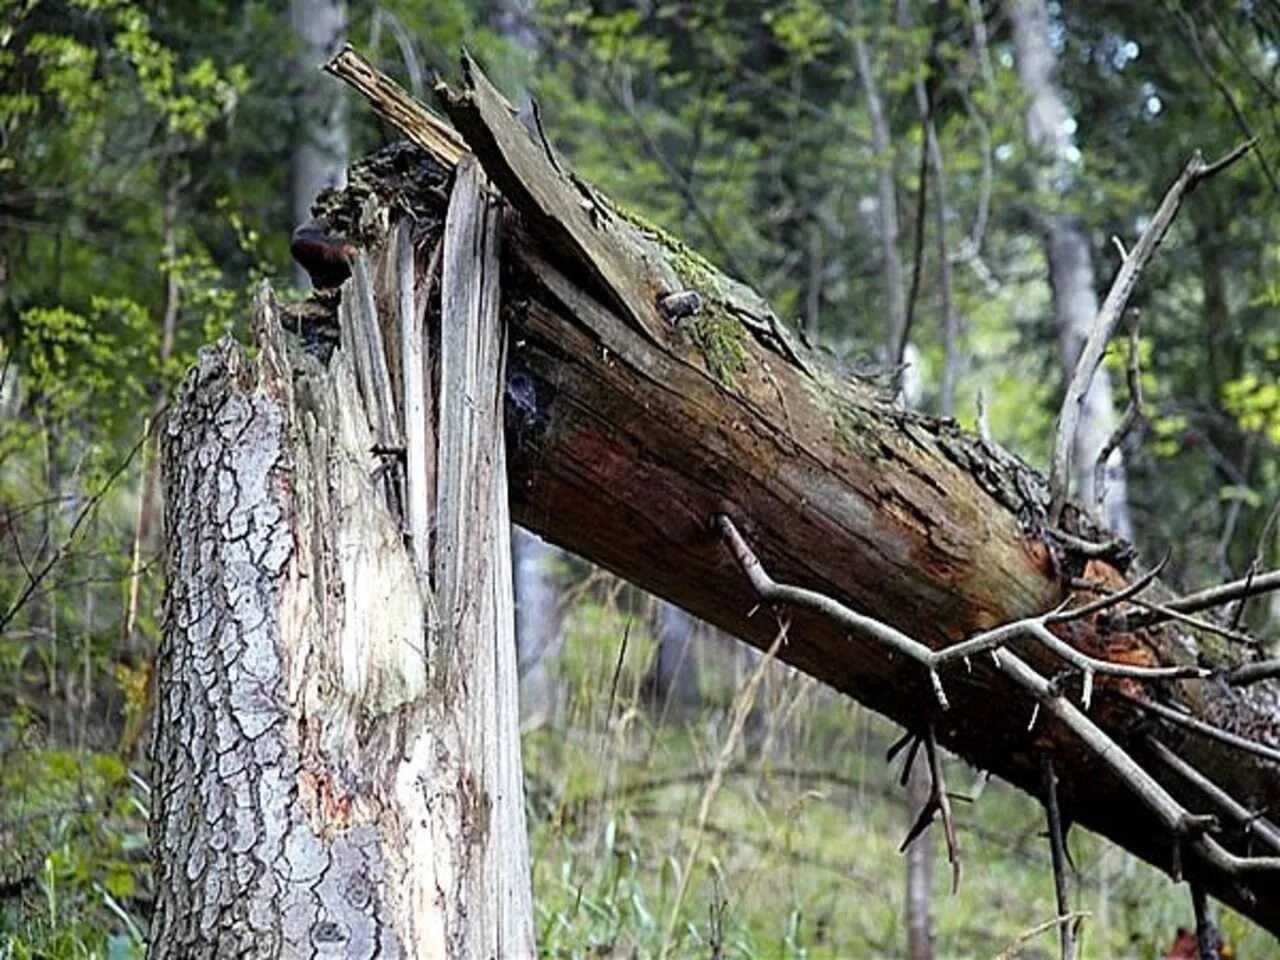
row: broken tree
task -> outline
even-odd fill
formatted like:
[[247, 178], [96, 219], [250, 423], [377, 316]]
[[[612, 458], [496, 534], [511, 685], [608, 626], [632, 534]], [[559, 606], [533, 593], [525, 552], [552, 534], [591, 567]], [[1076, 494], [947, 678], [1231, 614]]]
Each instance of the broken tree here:
[[342, 342], [325, 363], [285, 345], [274, 296], [264, 287], [255, 306], [256, 361], [230, 340], [206, 351], [183, 388], [166, 430], [168, 623], [158, 663], [154, 839], [158, 868], [151, 957], [522, 957], [534, 954], [519, 743], [500, 370], [506, 339], [497, 313], [499, 212], [477, 165], [459, 170], [443, 231], [443, 322], [433, 332], [430, 357], [424, 343], [422, 274], [406, 224], [393, 236], [376, 276], [358, 266], [341, 299]]
[[[412, 260], [415, 304], [427, 307], [428, 332], [451, 311], [448, 288], [435, 299], [435, 250], [449, 250], [448, 205], [459, 162], [472, 153], [502, 196], [503, 209], [502, 317], [508, 334], [505, 404], [510, 505], [515, 520], [762, 648], [788, 626], [780, 657], [906, 726], [937, 768], [935, 743], [1047, 800], [1047, 783], [1060, 818], [1096, 829], [1154, 864], [1188, 879], [1274, 930], [1280, 930], [1280, 834], [1266, 817], [1280, 800], [1276, 682], [1238, 683], [1239, 648], [1166, 612], [1135, 626], [1149, 578], [1127, 586], [1126, 554], [1071, 503], [1051, 520], [1047, 484], [1017, 459], [954, 424], [897, 409], [863, 384], [840, 381], [797, 347], [763, 300], [681, 244], [611, 203], [572, 173], [547, 142], [518, 123], [511, 108], [468, 61], [464, 89], [441, 91], [452, 129], [346, 50], [330, 65], [412, 142], [378, 153], [353, 169], [350, 188], [322, 202], [319, 212], [355, 262], [335, 312], [330, 298], [288, 309], [283, 319], [299, 333], [293, 392], [323, 397], [335, 365], [380, 362], [360, 351], [381, 340], [390, 396], [406, 395], [395, 296], [374, 294], [378, 335], [353, 339], [351, 310], [364, 278], [400, 277], [396, 264]], [[324, 810], [358, 808], [366, 753], [345, 765], [353, 779], [327, 780]], [[354, 725], [370, 743], [421, 732], [377, 710]], [[442, 397], [424, 412], [420, 429], [430, 437], [448, 425], [452, 406]], [[373, 429], [363, 463], [396, 453]], [[412, 719], [423, 724], [440, 719], [423, 708]], [[947, 807], [935, 774], [935, 808]], [[406, 232], [415, 255], [402, 254]]]

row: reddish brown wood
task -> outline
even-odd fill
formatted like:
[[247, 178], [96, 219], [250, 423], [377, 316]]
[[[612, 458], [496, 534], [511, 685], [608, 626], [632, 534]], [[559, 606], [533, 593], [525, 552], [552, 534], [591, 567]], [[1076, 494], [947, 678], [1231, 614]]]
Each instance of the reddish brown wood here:
[[[773, 640], [781, 616], [793, 623], [783, 659], [913, 730], [933, 722], [944, 746], [1038, 796], [1041, 752], [1052, 753], [1063, 816], [1104, 834], [1155, 865], [1169, 870], [1178, 858], [1187, 876], [1273, 930], [1280, 931], [1280, 877], [1259, 871], [1236, 876], [1176, 850], [1176, 839], [1084, 746], [1045, 715], [1028, 731], [1034, 705], [983, 660], [942, 675], [952, 708], [942, 712], [921, 667], [804, 610], [764, 610], [711, 527], [714, 513], [732, 516], [774, 578], [824, 592], [937, 648], [1006, 621], [1045, 611], [1065, 598], [1072, 573], [1123, 584], [1121, 570], [1071, 556], [1043, 536], [1046, 484], [1019, 460], [948, 422], [895, 409], [865, 385], [840, 381], [811, 358], [798, 356], [760, 298], [580, 184], [518, 130], [507, 106], [473, 71], [473, 86], [448, 98], [450, 116], [510, 204], [504, 316], [512, 327], [506, 402], [512, 511], [518, 522], [762, 648]], [[1280, 807], [1276, 765], [1152, 724], [1140, 709], [1111, 691], [1143, 692], [1141, 686], [1099, 679], [1091, 717], [1194, 812], [1210, 812], [1206, 802], [1145, 752], [1143, 734], [1152, 729], [1249, 807]], [[1169, 684], [1158, 695], [1272, 743], [1280, 742], [1274, 682], [1241, 693], [1213, 681]], [[1187, 663], [1198, 655], [1192, 640], [1168, 628], [1103, 637], [1093, 619], [1071, 625], [1064, 637], [1087, 652], [1145, 664]], [[399, 202], [412, 195], [427, 244], [433, 227], [432, 190], [386, 180], [385, 173], [354, 182], [345, 202], [349, 222], [370, 198]], [[618, 304], [630, 297], [663, 296], [681, 285], [699, 290], [707, 303], [703, 313], [674, 322], [655, 318], [651, 303]], [[589, 218], [558, 219], [565, 191], [591, 205], [605, 227], [593, 234]], [[1048, 677], [1063, 668], [1050, 654], [1024, 645], [1019, 651]], [[1064, 521], [1082, 536], [1101, 536], [1070, 507]], [[1241, 835], [1227, 830], [1220, 839], [1238, 853], [1247, 850]], [[624, 285], [610, 280], [628, 261], [636, 266]], [[363, 240], [375, 248], [384, 240], [373, 230]], [[447, 163], [425, 176], [447, 177]], [[331, 220], [346, 229], [341, 208]]]

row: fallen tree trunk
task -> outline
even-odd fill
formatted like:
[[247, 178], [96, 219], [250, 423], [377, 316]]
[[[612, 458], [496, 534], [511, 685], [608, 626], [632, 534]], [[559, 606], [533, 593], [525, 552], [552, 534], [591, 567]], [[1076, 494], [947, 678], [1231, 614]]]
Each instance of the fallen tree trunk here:
[[[1127, 583], [1123, 552], [1083, 550], [1078, 542], [1107, 539], [1078, 508], [1068, 507], [1060, 531], [1047, 525], [1048, 492], [1042, 479], [1017, 459], [949, 422], [896, 409], [865, 384], [840, 381], [794, 345], [763, 300], [689, 250], [614, 205], [568, 171], [547, 142], [518, 124], [511, 109], [470, 63], [465, 90], [442, 93], [459, 137], [345, 52], [332, 65], [418, 146], [386, 150], [352, 172], [352, 186], [323, 205], [329, 227], [359, 245], [375, 265], [386, 260], [391, 219], [408, 213], [424, 250], [436, 243], [452, 166], [469, 149], [509, 204], [503, 314], [511, 329], [506, 408], [511, 508], [516, 521], [762, 648], [788, 623], [782, 659], [922, 735], [927, 728], [958, 755], [1043, 799], [1043, 756], [1051, 756], [1062, 817], [1106, 835], [1156, 866], [1187, 879], [1280, 933], [1279, 835], [1264, 817], [1280, 805], [1278, 693], [1275, 681], [1234, 688], [1219, 675], [1173, 682], [1099, 675], [1089, 715], [1103, 741], [1081, 740], [1077, 702], [1088, 701], [1092, 675], [1062, 677], [1064, 661], [1045, 644], [1010, 639], [1000, 653], [937, 672], [948, 707], [921, 663], [814, 606], [790, 603], [771, 614], [725, 544], [720, 516], [735, 524], [773, 579], [818, 591], [936, 650], [1067, 602], [1080, 604]], [[1238, 653], [1169, 624], [1111, 633], [1108, 610], [1054, 628], [1073, 649], [1106, 662], [1143, 668], [1232, 665]], [[1245, 736], [1256, 749], [1239, 750], [1151, 714], [1153, 701]], [[1234, 809], [1167, 759], [1167, 747], [1239, 801]], [[1204, 813], [1219, 815], [1211, 837], [1223, 855], [1206, 853]], [[1012, 647], [1030, 665], [1009, 666]]]

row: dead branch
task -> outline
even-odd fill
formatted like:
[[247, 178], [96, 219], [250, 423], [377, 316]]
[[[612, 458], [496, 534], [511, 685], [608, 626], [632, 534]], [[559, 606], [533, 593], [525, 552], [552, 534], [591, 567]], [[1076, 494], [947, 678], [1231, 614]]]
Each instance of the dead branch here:
[[[1069, 893], [1070, 889], [1069, 862], [1066, 845], [1066, 833], [1070, 826], [1063, 823], [1057, 795], [1057, 780], [1050, 755], [1046, 754], [1041, 758], [1045, 793], [1044, 801], [1054, 880], [1056, 905], [1059, 916], [1067, 916], [1070, 912]], [[1076, 953], [1076, 936], [1078, 931], [1079, 921], [1061, 924], [1059, 928], [1061, 960], [1074, 960]]]
[[1143, 398], [1141, 380], [1139, 345], [1139, 314], [1135, 309], [1131, 314], [1129, 333], [1129, 355], [1126, 372], [1129, 401], [1122, 419], [1099, 451], [1094, 468], [1095, 511], [1101, 516], [1105, 499], [1107, 478], [1106, 466], [1111, 455], [1120, 445], [1142, 417]]
[[1225, 675], [1227, 683], [1237, 686], [1246, 686], [1264, 680], [1280, 676], [1280, 658], [1271, 659], [1253, 662], [1236, 668]]
[[1241, 736], [1210, 724], [1155, 701], [1140, 698], [1117, 689], [1117, 694], [1134, 705], [1203, 736], [1235, 748], [1275, 762], [1280, 763], [1280, 749]]
[[1069, 494], [1072, 448], [1079, 420], [1080, 411], [1106, 347], [1146, 265], [1170, 228], [1184, 197], [1201, 182], [1236, 162], [1254, 146], [1256, 140], [1249, 140], [1239, 145], [1218, 161], [1206, 164], [1199, 150], [1194, 154], [1163, 198], [1149, 225], [1125, 258], [1095, 321], [1094, 326], [1082, 350], [1062, 404], [1058, 420], [1049, 478], [1051, 523], [1057, 526]]
[[777, 583], [766, 572], [729, 517], [722, 514], [716, 518], [717, 525], [742, 569], [761, 598], [773, 602], [789, 603], [814, 610], [858, 632], [871, 637], [919, 663], [927, 669], [936, 696], [943, 709], [950, 708], [939, 674], [940, 668], [985, 652], [997, 651], [1011, 642], [1024, 637], [1031, 637], [1082, 672], [1084, 682], [1082, 700], [1086, 711], [1090, 702], [1094, 675], [1105, 675], [1146, 680], [1203, 678], [1209, 672], [1196, 667], [1141, 667], [1101, 660], [1078, 651], [1048, 630], [1047, 625], [1073, 619], [1123, 600], [1123, 591], [1075, 611], [1055, 611], [1003, 625], [941, 650], [936, 651], [882, 622], [855, 612], [829, 597], [806, 589]]
[[1228, 817], [1251, 834], [1256, 836], [1274, 850], [1280, 853], [1280, 830], [1262, 815], [1249, 810], [1228, 793], [1155, 737], [1147, 736], [1148, 745], [1158, 758], [1200, 791]]
[[[999, 670], [1036, 698], [1037, 703], [1072, 731], [1168, 828], [1174, 841], [1174, 874], [1180, 875], [1180, 852], [1184, 844], [1224, 873], [1233, 875], [1257, 871], [1280, 871], [1280, 857], [1238, 857], [1205, 833], [1217, 824], [1213, 816], [1190, 813], [1115, 741], [1061, 694], [1056, 683], [1046, 679], [1004, 646], [1013, 636], [1029, 632], [1056, 653], [1063, 653], [1056, 644], [1072, 649], [1051, 634], [1044, 625], [1045, 615], [996, 628], [972, 639], [937, 652], [881, 622], [858, 614], [824, 594], [773, 581], [727, 515], [714, 518], [729, 548], [758, 595], [767, 602], [791, 604], [809, 609], [883, 643], [927, 668], [945, 710], [946, 705], [937, 672], [940, 663], [953, 658], [957, 649], [989, 651]], [[1193, 729], [1206, 728], [1219, 737], [1270, 758], [1280, 759], [1280, 752], [1194, 720]], [[1116, 691], [1121, 697], [1184, 723], [1192, 720], [1153, 702]], [[1076, 657], [1109, 667], [1117, 666], [1073, 651]], [[1147, 677], [1158, 671], [1131, 667]], [[1091, 674], [1085, 673], [1087, 699]], [[1205, 671], [1193, 669], [1190, 675], [1203, 676]]]
[[[1162, 619], [1173, 620], [1191, 627], [1218, 635], [1235, 643], [1247, 646], [1256, 646], [1258, 642], [1253, 636], [1215, 622], [1183, 613], [1142, 597], [1130, 596], [1129, 601], [1132, 605], [1157, 615]], [[1098, 627], [1107, 632], [1130, 632], [1143, 626], [1131, 627], [1129, 618], [1135, 615], [1130, 613], [1122, 613], [1104, 617]], [[1106, 597], [1112, 596], [1117, 592], [1105, 586], [1084, 578], [1071, 578], [1070, 585], [1075, 589], [1085, 590]]]
[[1114, 625], [1116, 630], [1129, 631], [1174, 618], [1168, 611], [1188, 614], [1224, 605], [1238, 599], [1270, 592], [1280, 588], [1280, 570], [1272, 570], [1182, 596], [1162, 603], [1162, 611], [1135, 612], [1127, 614]]

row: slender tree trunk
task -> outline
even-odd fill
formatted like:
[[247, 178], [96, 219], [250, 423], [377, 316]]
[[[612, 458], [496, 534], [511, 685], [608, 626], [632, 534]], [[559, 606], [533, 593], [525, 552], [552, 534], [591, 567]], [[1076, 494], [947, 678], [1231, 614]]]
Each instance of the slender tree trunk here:
[[858, 33], [854, 31], [853, 40], [855, 59], [866, 97], [871, 126], [877, 188], [877, 213], [886, 299], [884, 341], [888, 362], [892, 363], [905, 346], [902, 342], [906, 326], [905, 275], [898, 245], [900, 232], [897, 207], [894, 157], [889, 128], [880, 98], [866, 43]]
[[698, 710], [701, 700], [699, 683], [698, 654], [694, 640], [696, 620], [678, 606], [656, 599], [652, 622], [656, 648], [655, 657], [644, 684], [646, 698], [658, 717], [664, 719], [688, 719]]
[[[307, 222], [315, 197], [325, 188], [343, 186], [349, 157], [349, 139], [343, 90], [325, 79], [319, 68], [345, 44], [348, 27], [346, 0], [290, 0], [290, 24], [300, 43], [297, 74], [301, 84], [291, 175], [292, 209], [295, 225]], [[299, 265], [295, 270], [295, 284], [304, 289], [309, 286], [309, 276]]]
[[[935, 953], [936, 934], [932, 912], [935, 857], [934, 827], [930, 827], [920, 834], [906, 850], [906, 917], [908, 953], [909, 960], [933, 960]], [[921, 811], [929, 801], [931, 794], [931, 783], [928, 765], [922, 755], [913, 766], [907, 784], [907, 827], [914, 825]]]
[[519, 527], [513, 526], [512, 535], [515, 602], [515, 627], [518, 651], [521, 727], [526, 730], [538, 727], [554, 718], [559, 703], [559, 684], [555, 668], [563, 643], [563, 622], [555, 566], [560, 553], [540, 538]]
[[[1045, 0], [1007, 0], [1006, 7], [1013, 26], [1018, 72], [1030, 99], [1026, 124], [1031, 143], [1048, 156], [1050, 181], [1042, 186], [1063, 194], [1072, 186], [1071, 117], [1053, 76], [1057, 61], [1048, 41], [1049, 21]], [[1096, 318], [1099, 306], [1088, 240], [1073, 220], [1065, 214], [1050, 212], [1042, 216], [1046, 260], [1049, 268], [1060, 359], [1065, 379], [1069, 379]], [[1094, 504], [1093, 475], [1098, 456], [1115, 426], [1111, 379], [1106, 368], [1099, 368], [1083, 403], [1072, 459], [1078, 498], [1086, 504]], [[1127, 502], [1126, 477], [1121, 450], [1115, 450], [1107, 464], [1107, 492], [1102, 520], [1108, 527], [1127, 538], [1133, 537]]]

